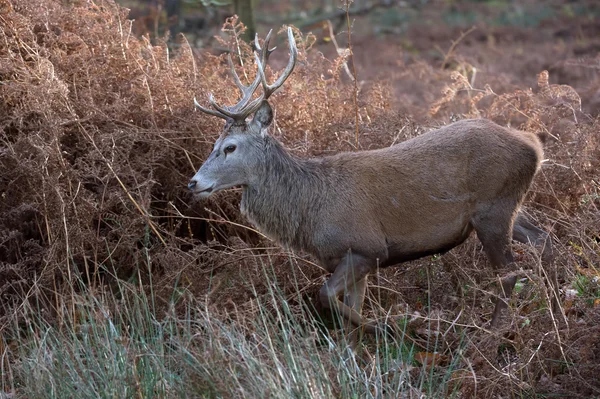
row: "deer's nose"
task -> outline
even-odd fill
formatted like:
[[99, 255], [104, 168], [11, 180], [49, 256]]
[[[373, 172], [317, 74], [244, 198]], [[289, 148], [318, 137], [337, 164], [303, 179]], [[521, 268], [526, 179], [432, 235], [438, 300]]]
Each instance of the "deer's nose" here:
[[197, 181], [195, 180], [190, 180], [190, 182], [188, 184], [188, 189], [190, 190], [194, 190], [197, 184]]

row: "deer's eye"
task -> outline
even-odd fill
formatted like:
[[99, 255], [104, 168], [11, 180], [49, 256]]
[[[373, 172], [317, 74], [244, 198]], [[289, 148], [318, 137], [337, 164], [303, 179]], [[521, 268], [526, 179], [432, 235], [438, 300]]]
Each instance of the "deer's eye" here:
[[224, 153], [226, 154], [229, 154], [235, 151], [236, 150], [236, 146], [234, 145], [230, 145], [228, 146], [224, 149]]

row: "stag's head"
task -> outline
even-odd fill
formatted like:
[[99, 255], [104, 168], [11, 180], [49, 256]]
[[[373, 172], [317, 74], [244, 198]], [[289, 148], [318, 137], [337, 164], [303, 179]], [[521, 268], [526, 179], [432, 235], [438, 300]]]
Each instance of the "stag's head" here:
[[[288, 39], [290, 50], [290, 59], [286, 68], [279, 78], [271, 86], [267, 83], [264, 70], [267, 64], [269, 56], [276, 48], [269, 49], [269, 43], [271, 36], [271, 31], [267, 36], [262, 47], [258, 43], [258, 35], [255, 40], [255, 57], [258, 71], [254, 82], [248, 86], [243, 85], [235, 69], [230, 55], [228, 59], [233, 78], [242, 95], [241, 101], [232, 106], [219, 106], [214, 100], [212, 93], [208, 98], [213, 109], [204, 108], [194, 99], [196, 107], [207, 114], [219, 117], [225, 120], [225, 126], [220, 136], [215, 143], [212, 152], [204, 163], [188, 184], [188, 188], [198, 197], [207, 197], [217, 191], [235, 186], [243, 186], [251, 184], [262, 159], [263, 144], [267, 130], [273, 119], [273, 112], [268, 102], [268, 98], [280, 87], [291, 74], [295, 66], [297, 55], [297, 50], [292, 30], [288, 27]], [[252, 99], [254, 93], [262, 82], [262, 92], [257, 98]], [[248, 120], [251, 114], [253, 119]]]

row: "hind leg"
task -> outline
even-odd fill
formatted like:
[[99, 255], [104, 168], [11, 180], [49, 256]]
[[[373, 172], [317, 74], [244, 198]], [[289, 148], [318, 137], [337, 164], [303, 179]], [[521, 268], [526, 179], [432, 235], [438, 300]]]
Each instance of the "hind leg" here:
[[[506, 267], [514, 261], [510, 247], [512, 226], [513, 224], [513, 215], [516, 205], [499, 202], [493, 207], [488, 207], [485, 212], [477, 215], [473, 218], [472, 223], [479, 239], [482, 242], [484, 250], [492, 265], [497, 270]], [[501, 291], [496, 303], [491, 322], [492, 328], [497, 325], [502, 310], [506, 308], [516, 282], [518, 276], [510, 276], [502, 280], [501, 285]]]
[[559, 310], [559, 287], [557, 279], [557, 271], [552, 262], [553, 256], [552, 243], [548, 233], [542, 230], [530, 222], [525, 215], [519, 212], [513, 226], [513, 239], [519, 242], [535, 246], [541, 250], [542, 261], [546, 264], [544, 268], [548, 274], [548, 278], [554, 294], [552, 300], [552, 305], [554, 310]]
[[530, 222], [525, 215], [519, 212], [515, 220], [513, 228], [513, 239], [519, 242], [527, 244], [531, 244], [541, 249], [542, 251], [542, 259], [547, 262], [551, 261], [553, 256], [552, 243], [548, 233], [542, 230]]

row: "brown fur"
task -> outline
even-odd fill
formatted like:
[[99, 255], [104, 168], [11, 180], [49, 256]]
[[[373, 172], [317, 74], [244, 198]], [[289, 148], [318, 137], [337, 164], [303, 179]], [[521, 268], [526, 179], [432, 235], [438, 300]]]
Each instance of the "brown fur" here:
[[243, 191], [242, 208], [249, 219], [267, 235], [296, 250], [305, 250], [317, 257], [331, 272], [348, 250], [378, 260], [380, 265], [386, 266], [404, 258], [414, 259], [415, 255], [442, 252], [462, 243], [473, 229], [473, 218], [486, 209], [498, 206], [512, 219], [530, 184], [542, 158], [542, 147], [536, 135], [514, 131], [499, 126], [490, 121], [481, 119], [460, 121], [386, 149], [339, 154], [327, 157], [300, 160], [287, 153], [276, 140], [269, 136], [264, 137], [265, 166], [259, 191], [250, 186]]

